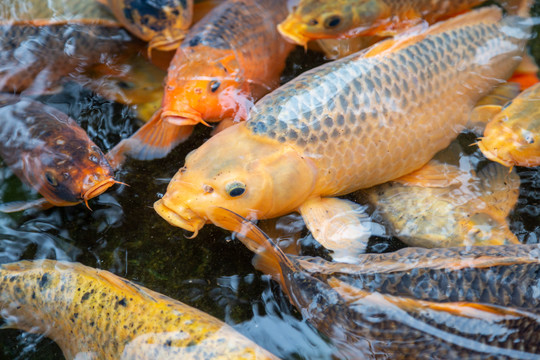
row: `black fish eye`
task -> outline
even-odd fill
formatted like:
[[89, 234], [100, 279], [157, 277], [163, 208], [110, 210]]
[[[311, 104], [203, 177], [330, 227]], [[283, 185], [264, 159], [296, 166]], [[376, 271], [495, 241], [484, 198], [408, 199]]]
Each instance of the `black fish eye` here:
[[212, 80], [214, 81], [210, 82], [210, 88], [211, 92], [216, 92], [220, 86], [220, 82], [216, 80]]
[[246, 189], [246, 185], [240, 182], [236, 181], [235, 181], [226, 185], [226, 191], [228, 195], [232, 197], [236, 197], [240, 196], [244, 193]]
[[47, 182], [51, 185], [56, 187], [58, 184], [57, 180], [51, 172], [45, 172], [45, 178]]
[[325, 19], [324, 24], [325, 28], [334, 28], [338, 26], [341, 22], [341, 17], [338, 15], [333, 15]]

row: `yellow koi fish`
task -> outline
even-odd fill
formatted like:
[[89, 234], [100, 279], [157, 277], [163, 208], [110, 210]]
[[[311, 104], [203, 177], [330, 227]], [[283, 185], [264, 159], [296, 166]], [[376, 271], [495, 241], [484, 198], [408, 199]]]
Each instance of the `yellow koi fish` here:
[[498, 245], [512, 243], [520, 244], [518, 238], [510, 231], [506, 218], [518, 200], [520, 180], [515, 171], [510, 173], [503, 167], [497, 164], [491, 164], [480, 171], [477, 176], [473, 172], [462, 170], [458, 167], [433, 160], [421, 169], [394, 181], [365, 190], [369, 199], [376, 207], [375, 211], [381, 215], [391, 227], [394, 234], [401, 240], [411, 246], [432, 247], [446, 247], [480, 245]]
[[213, 214], [213, 221], [223, 227], [239, 229], [238, 238], [249, 248], [258, 254], [254, 265], [278, 281], [292, 303], [306, 319], [327, 336], [340, 350], [341, 359], [376, 358], [376, 354], [383, 354], [393, 359], [427, 358], [448, 359], [479, 357], [533, 359], [540, 352], [538, 331], [540, 323], [537, 313], [539, 298], [533, 292], [539, 289], [535, 275], [540, 266], [540, 249], [538, 244], [438, 249], [406, 248], [397, 252], [382, 254], [365, 254], [360, 256], [358, 265], [329, 262], [321, 259], [286, 255], [256, 226], [230, 211], [221, 208]]
[[0, 266], [0, 313], [6, 322], [3, 328], [14, 328], [36, 333], [41, 333], [52, 339], [59, 345], [67, 359], [89, 358], [94, 359], [278, 359], [218, 319], [180, 302], [130, 282], [107, 271], [94, 269], [80, 264], [43, 260], [39, 261], [23, 261]]
[[529, 20], [514, 16], [503, 18], [499, 8], [491, 7], [477, 10], [433, 26], [424, 33], [380, 42], [366, 51], [321, 66], [303, 74], [263, 98], [252, 108], [247, 122], [233, 126], [218, 134], [187, 156], [185, 164], [172, 179], [163, 198], [155, 203], [154, 210], [172, 225], [197, 233], [210, 219], [215, 207], [224, 207], [246, 217], [260, 219], [275, 217], [298, 210], [317, 241], [326, 247], [325, 230], [335, 228], [336, 215], [348, 212], [354, 219], [357, 214], [352, 203], [335, 197], [395, 179], [422, 167], [440, 150], [445, 149], [467, 124], [469, 113], [479, 99], [491, 91], [500, 80], [508, 78], [519, 63], [529, 34]]
[[[484, 0], [455, 0], [451, 1], [441, 0], [422, 1], [416, 0], [342, 0], [338, 1], [332, 0], [327, 1], [315, 0], [301, 0], [289, 15], [286, 20], [278, 25], [279, 32], [287, 39], [294, 43], [305, 46], [309, 40], [329, 38], [347, 38], [362, 35], [372, 35], [383, 36], [394, 35], [400, 31], [423, 22], [431, 24], [441, 20], [461, 13], [486, 1]], [[511, 10], [511, 6], [506, 7]]]
[[540, 166], [540, 84], [536, 84], [505, 105], [494, 109], [501, 110], [486, 127], [484, 134], [478, 145], [483, 154], [489, 159], [508, 167], [519, 166], [533, 167]]

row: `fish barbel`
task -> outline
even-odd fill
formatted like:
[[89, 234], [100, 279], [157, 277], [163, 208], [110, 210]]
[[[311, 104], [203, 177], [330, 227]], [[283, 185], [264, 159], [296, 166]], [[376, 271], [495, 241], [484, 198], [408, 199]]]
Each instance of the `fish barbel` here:
[[[285, 38], [294, 43], [305, 46], [309, 40], [329, 38], [345, 38], [366, 35], [388, 36], [423, 22], [431, 24], [441, 20], [461, 13], [485, 2], [485, 0], [390, 0], [330, 0], [326, 1], [316, 0], [301, 0], [284, 21], [278, 25], [278, 30]], [[509, 10], [513, 10], [514, 1], [497, 1], [503, 3]]]
[[503, 106], [498, 107], [499, 112], [488, 124], [485, 129], [483, 136], [478, 143], [479, 148], [487, 158], [508, 167], [519, 166], [533, 167], [540, 166], [540, 84], [536, 84], [523, 92], [517, 97]]
[[540, 351], [539, 343], [540, 318], [538, 314], [540, 302], [537, 274], [540, 269], [540, 249], [538, 244], [436, 249], [406, 248], [393, 253], [360, 255], [358, 264], [353, 265], [326, 261], [320, 258], [287, 255], [253, 224], [226, 209], [221, 208], [213, 213], [212, 221], [226, 228], [234, 227], [238, 229], [237, 237], [249, 248], [256, 253], [255, 266], [278, 281], [293, 305], [297, 307], [305, 319], [314, 325], [340, 349], [344, 358], [379, 358], [382, 354], [393, 359], [427, 358], [432, 359], [481, 358], [522, 359], [535, 359]]
[[248, 112], [255, 101], [278, 86], [281, 73], [285, 66], [285, 60], [293, 47], [282, 39], [275, 28], [276, 24], [286, 16], [286, 0], [229, 0], [215, 7], [191, 29], [174, 56], [169, 67], [165, 88], [162, 107], [149, 122], [130, 138], [120, 143], [111, 153], [121, 162], [124, 154], [140, 159], [148, 160], [165, 156], [170, 150], [188, 137], [196, 124], [222, 121], [237, 122], [245, 120]]
[[116, 18], [131, 32], [136, 36], [141, 39], [149, 42], [148, 47], [149, 56], [153, 49], [164, 51], [168, 51], [176, 49], [184, 38], [191, 23], [193, 15], [193, 0], [157, 0], [151, 1], [129, 0], [98, 0], [103, 4], [107, 5]]
[[350, 203], [333, 197], [386, 182], [418, 169], [449, 144], [467, 124], [469, 113], [479, 99], [491, 91], [496, 84], [509, 77], [519, 62], [529, 35], [528, 20], [520, 17], [502, 17], [499, 9], [491, 7], [477, 10], [435, 25], [424, 33], [380, 42], [366, 51], [320, 66], [301, 75], [260, 100], [251, 110], [248, 121], [229, 128], [215, 136], [187, 156], [185, 164], [172, 179], [163, 198], [155, 203], [154, 208], [169, 223], [195, 233], [209, 221], [213, 210], [218, 206], [232, 210], [242, 216], [260, 219], [275, 217], [298, 210], [316, 239], [324, 245], [317, 233], [334, 215], [351, 209]]
[[[35, 189], [44, 197], [35, 204], [29, 203], [28, 206], [36, 205], [45, 206], [67, 206], [74, 205], [100, 195], [115, 183], [113, 170], [101, 151], [75, 121], [60, 111], [32, 100], [9, 94], [0, 94], [0, 155], [13, 172], [24, 182]], [[0, 210], [5, 212], [18, 211], [24, 208], [11, 208], [9, 204], [3, 204]]]
[[91, 358], [96, 359], [278, 359], [221, 321], [203, 312], [168, 297], [132, 283], [109, 272], [88, 267], [81, 264], [43, 260], [39, 261], [23, 261], [0, 266], [0, 313], [6, 322], [3, 328], [14, 328], [36, 333], [41, 333], [52, 339], [59, 345], [67, 359]]

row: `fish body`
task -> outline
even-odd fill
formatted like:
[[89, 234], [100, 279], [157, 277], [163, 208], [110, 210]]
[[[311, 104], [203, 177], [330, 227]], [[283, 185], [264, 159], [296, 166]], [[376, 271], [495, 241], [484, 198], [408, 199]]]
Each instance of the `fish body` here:
[[44, 260], [40, 261], [23, 261], [0, 266], [0, 312], [6, 321], [5, 327], [41, 333], [57, 342], [67, 359], [85, 358], [100, 359], [272, 359], [276, 358], [216, 318], [168, 297], [137, 285], [106, 271], [90, 268], [80, 264]]
[[141, 39], [149, 42], [149, 52], [153, 49], [167, 51], [176, 49], [184, 37], [191, 23], [193, 14], [193, 0], [162, 0], [152, 1], [130, 0], [101, 0], [102, 3], [106, 3], [119, 22], [123, 24], [126, 28], [136, 36]]
[[45, 2], [24, 0], [0, 9], [0, 91], [9, 92], [45, 93], [53, 91], [59, 85], [60, 79], [72, 73], [78, 73], [98, 64], [110, 65], [137, 51], [140, 46], [126, 30], [99, 4], [93, 1], [53, 0]]
[[[155, 203], [155, 210], [170, 223], [190, 231], [197, 231], [208, 221], [214, 208], [220, 206], [236, 212], [242, 216], [259, 219], [275, 217], [297, 210], [302, 213], [304, 204], [376, 185], [399, 177], [418, 169], [449, 144], [465, 126], [472, 106], [500, 80], [509, 77], [519, 62], [528, 34], [527, 26], [519, 25], [523, 19], [516, 17], [501, 18], [500, 10], [488, 7], [432, 26], [426, 33], [401, 39], [383, 41], [363, 52], [324, 65], [303, 74], [260, 100], [251, 110], [248, 122], [233, 126], [218, 134], [187, 156], [185, 164], [171, 181], [164, 197]], [[513, 28], [512, 34], [504, 29]]]
[[436, 359], [463, 358], [514, 358], [533, 359], [540, 353], [538, 332], [540, 325], [537, 273], [540, 269], [540, 254], [538, 244], [436, 249], [406, 248], [393, 253], [360, 255], [358, 264], [354, 265], [327, 261], [320, 259], [285, 254], [251, 223], [226, 210], [214, 214], [213, 221], [227, 228], [234, 222], [239, 230], [238, 237], [246, 246], [257, 253], [255, 266], [278, 281], [292, 303], [302, 313], [303, 317], [329, 338], [341, 350], [343, 358], [378, 358], [382, 355], [395, 359], [425, 358]]
[[0, 155], [4, 161], [21, 180], [38, 191], [47, 202], [55, 206], [69, 206], [88, 200], [102, 193], [116, 182], [113, 178], [113, 171], [104, 155], [77, 123], [65, 114], [53, 108], [32, 100], [14, 95], [0, 94]]
[[504, 167], [497, 164], [490, 164], [479, 172], [463, 170], [455, 166], [435, 161], [431, 161], [428, 165], [405, 177], [418, 176], [427, 182], [439, 177], [449, 180], [449, 183], [438, 186], [434, 184], [418, 185], [402, 178], [364, 190], [369, 200], [376, 208], [375, 212], [381, 215], [390, 226], [394, 235], [410, 246], [433, 247], [446, 247], [480, 245], [499, 245], [520, 242], [510, 230], [506, 219], [518, 200], [520, 180], [515, 171], [509, 173]]
[[121, 143], [114, 151], [119, 157], [126, 153], [138, 159], [151, 159], [165, 156], [171, 148], [187, 138], [196, 124], [221, 121], [225, 119], [237, 122], [245, 119], [249, 110], [255, 101], [278, 86], [287, 55], [292, 50], [292, 46], [283, 40], [275, 28], [276, 24], [286, 16], [286, 0], [230, 0], [222, 3], [214, 8], [191, 29], [175, 54], [169, 67], [161, 110], [156, 113], [155, 118], [143, 127], [126, 142]]
[[485, 129], [483, 136], [478, 143], [479, 148], [487, 158], [508, 167], [519, 166], [533, 167], [540, 165], [540, 84], [536, 84], [522, 93], [513, 100], [505, 105], [501, 110], [488, 124]]
[[389, 0], [343, 0], [337, 1], [301, 0], [289, 15], [286, 20], [279, 24], [278, 29], [285, 38], [295, 43], [305, 46], [309, 40], [316, 39], [353, 37], [360, 35], [377, 35], [382, 36], [395, 34], [397, 30], [412, 26], [422, 21], [432, 24], [442, 19], [458, 14], [484, 2], [484, 0], [459, 0], [455, 1], [431, 0], [403, 0], [399, 1]]

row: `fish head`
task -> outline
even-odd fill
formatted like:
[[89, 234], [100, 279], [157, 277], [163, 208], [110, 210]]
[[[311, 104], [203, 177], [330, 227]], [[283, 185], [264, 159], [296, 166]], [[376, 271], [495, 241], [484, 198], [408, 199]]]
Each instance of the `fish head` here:
[[[192, 232], [196, 235], [199, 229], [214, 218], [213, 214], [221, 207], [250, 219], [261, 219], [274, 217], [293, 211], [308, 198], [313, 189], [315, 181], [315, 171], [313, 165], [294, 150], [274, 140], [256, 136], [248, 130], [243, 122], [220, 132], [186, 157], [185, 164], [170, 181], [165, 195], [153, 205], [156, 212], [171, 224]], [[235, 232], [239, 230], [228, 223], [218, 223], [214, 224]]]
[[346, 37], [349, 33], [358, 34], [367, 28], [378, 19], [388, 12], [387, 6], [381, 0], [362, 0], [354, 2], [345, 0], [332, 1], [309, 0], [300, 2], [283, 22], [278, 25], [278, 30], [287, 40], [300, 45], [306, 46], [308, 41], [313, 39], [334, 38]]
[[71, 129], [72, 134], [57, 134], [54, 139], [50, 139], [46, 147], [39, 149], [23, 160], [27, 178], [50, 203], [57, 206], [73, 205], [90, 199], [99, 195], [117, 182], [113, 177], [113, 170], [102, 151], [89, 139], [81, 128]]
[[[243, 76], [235, 56], [219, 53], [213, 54], [213, 60], [199, 60], [198, 56], [186, 61], [179, 61], [175, 64], [175, 59], [169, 69], [163, 104], [162, 116], [164, 120], [176, 125], [194, 125], [200, 122], [213, 121], [218, 121], [228, 117], [246, 119], [248, 109], [253, 103], [248, 85]], [[186, 55], [183, 59], [189, 58]]]
[[[508, 167], [516, 166], [536, 166], [540, 165], [540, 109], [540, 93], [534, 97], [530, 96], [524, 97], [527, 93], [522, 93], [519, 97], [506, 104], [504, 108], [485, 128], [484, 135], [478, 145], [486, 157]], [[527, 94], [533, 94], [531, 91]]]
[[515, 244], [520, 243], [516, 236], [512, 233], [507, 224], [505, 219], [490, 213], [487, 211], [485, 212], [478, 212], [473, 214], [466, 219], [461, 220], [459, 223], [461, 230], [461, 232], [464, 236], [464, 244], [468, 246], [473, 245], [492, 245]]

